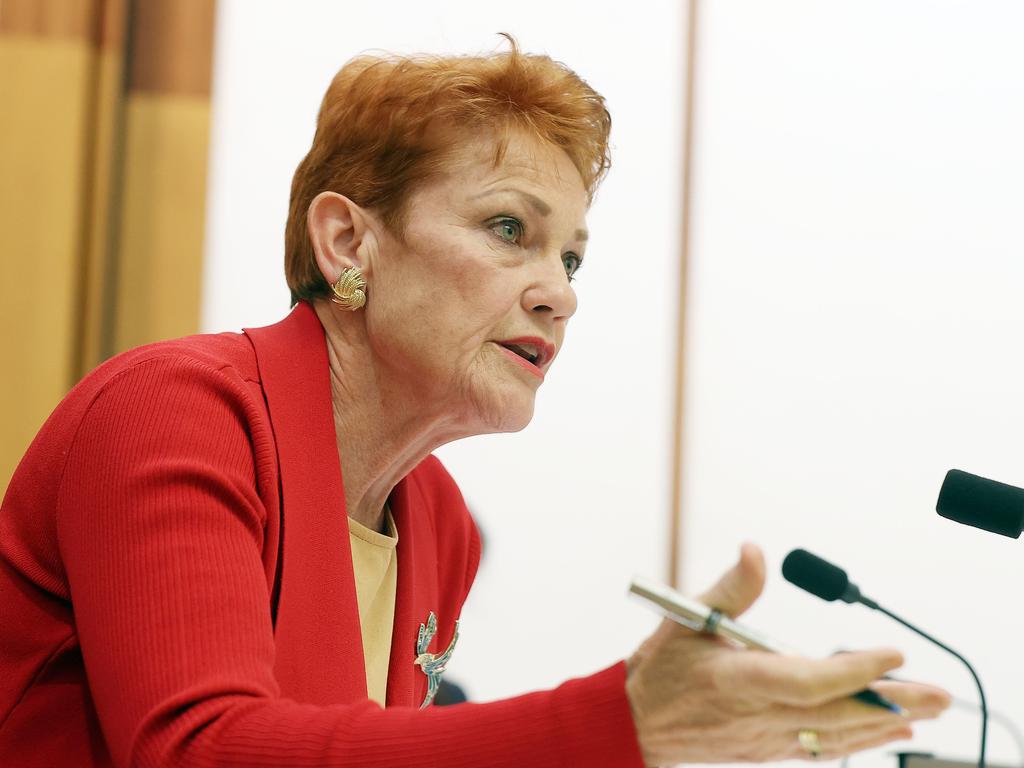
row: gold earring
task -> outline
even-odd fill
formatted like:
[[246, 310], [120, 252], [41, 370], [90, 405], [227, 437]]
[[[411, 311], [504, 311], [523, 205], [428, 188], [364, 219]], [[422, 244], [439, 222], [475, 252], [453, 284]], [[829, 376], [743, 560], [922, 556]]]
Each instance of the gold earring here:
[[363, 307], [366, 302], [366, 282], [360, 270], [355, 267], [344, 269], [339, 279], [330, 286], [334, 294], [331, 298], [331, 301], [346, 310], [354, 311]]

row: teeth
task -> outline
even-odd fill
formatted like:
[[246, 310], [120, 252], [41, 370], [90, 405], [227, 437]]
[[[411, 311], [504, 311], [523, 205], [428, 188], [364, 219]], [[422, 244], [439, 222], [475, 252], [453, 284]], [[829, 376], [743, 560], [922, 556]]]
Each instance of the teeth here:
[[509, 344], [505, 346], [523, 357], [532, 363], [535, 363], [539, 358], [539, 351], [534, 345], [526, 344]]

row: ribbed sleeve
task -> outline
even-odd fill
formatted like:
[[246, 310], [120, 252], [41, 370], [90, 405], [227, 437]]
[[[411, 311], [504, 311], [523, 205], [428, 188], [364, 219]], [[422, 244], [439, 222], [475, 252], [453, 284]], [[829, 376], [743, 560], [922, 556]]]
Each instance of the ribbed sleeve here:
[[219, 724], [215, 747], [190, 765], [215, 766], [344, 766], [348, 768], [392, 768], [396, 766], [445, 766], [453, 768], [559, 768], [563, 767], [630, 768], [641, 765], [624, 688], [625, 666], [621, 663], [595, 675], [568, 682], [555, 689], [488, 704], [464, 704], [421, 711], [409, 708], [382, 710], [371, 704], [342, 708], [320, 709], [279, 702], [250, 708], [229, 723]]
[[269, 608], [271, 590], [262, 558], [265, 512], [260, 496], [261, 470], [274, 446], [259, 438], [258, 411], [244, 382], [230, 371], [184, 356], [165, 356], [139, 362], [108, 381], [89, 406], [71, 446], [59, 488], [57, 531], [92, 699], [116, 765], [125, 766], [532, 766], [641, 766], [625, 689], [623, 664], [554, 689], [494, 703], [429, 709], [381, 709], [368, 701], [350, 706], [314, 707], [282, 698], [273, 674], [274, 636]]

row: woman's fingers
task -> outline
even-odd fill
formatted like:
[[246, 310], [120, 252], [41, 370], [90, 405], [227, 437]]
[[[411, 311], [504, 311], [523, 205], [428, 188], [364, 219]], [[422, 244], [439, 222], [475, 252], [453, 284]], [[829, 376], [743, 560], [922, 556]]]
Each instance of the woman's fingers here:
[[818, 729], [838, 729], [867, 726], [897, 728], [906, 727], [910, 722], [937, 717], [948, 707], [950, 700], [949, 694], [935, 687], [916, 683], [890, 683], [871, 685], [878, 693], [904, 709], [905, 714], [900, 714], [848, 697], [844, 697], [813, 708], [787, 706], [779, 709], [779, 717], [787, 724]]
[[903, 656], [893, 649], [878, 649], [869, 651], [853, 652], [821, 659], [812, 659], [748, 651], [735, 653], [729, 657], [720, 672], [722, 686], [743, 686], [746, 690], [764, 700], [797, 707], [813, 707], [847, 696], [868, 687], [886, 673], [903, 665]]
[[[832, 759], [899, 740], [910, 739], [913, 735], [911, 728], [905, 724], [895, 728], [884, 728], [867, 726], [838, 731], [819, 731], [819, 740], [821, 747], [821, 753], [815, 759], [823, 760]], [[797, 756], [809, 758], [813, 757], [800, 747]]]
[[910, 722], [907, 717], [882, 708], [869, 705], [847, 697], [819, 706], [810, 708], [794, 707], [782, 707], [778, 712], [780, 723], [785, 727], [812, 728], [818, 730], [846, 730], [866, 727], [871, 728], [896, 729], [904, 727]]
[[905, 681], [891, 681], [881, 680], [872, 684], [871, 688], [884, 697], [904, 708], [912, 719], [916, 720], [936, 717], [948, 708], [951, 703], [951, 697], [949, 693], [938, 687], [920, 683]]

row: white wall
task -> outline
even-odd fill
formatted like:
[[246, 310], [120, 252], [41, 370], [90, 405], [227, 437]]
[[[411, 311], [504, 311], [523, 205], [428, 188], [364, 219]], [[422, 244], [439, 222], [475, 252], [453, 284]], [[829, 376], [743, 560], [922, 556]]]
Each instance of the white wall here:
[[521, 692], [596, 670], [627, 654], [656, 621], [623, 596], [634, 571], [660, 577], [665, 572], [675, 314], [684, 20], [676, 3], [666, 0], [627, 8], [621, 3], [519, 1], [512, 6], [475, 2], [260, 2], [223, 0], [219, 3], [203, 328], [210, 331], [271, 323], [285, 314], [289, 302], [282, 269], [283, 232], [291, 174], [311, 142], [319, 101], [332, 76], [347, 59], [368, 49], [472, 53], [500, 48], [499, 30], [515, 34], [523, 48], [565, 61], [607, 97], [613, 115], [614, 167], [591, 212], [587, 263], [577, 282], [581, 305], [557, 365], [542, 390], [534, 423], [524, 433], [469, 440], [440, 451], [487, 534], [487, 558], [463, 617], [462, 640], [449, 671], [477, 698], [487, 699]]
[[[731, 559], [741, 539], [757, 540], [768, 550], [773, 575], [766, 596], [750, 615], [751, 624], [814, 653], [885, 643], [909, 653], [908, 674], [945, 685], [960, 697], [977, 700], [971, 680], [959, 664], [865, 608], [820, 602], [783, 582], [777, 568], [788, 550], [801, 545], [843, 565], [868, 594], [929, 629], [975, 662], [993, 706], [1024, 722], [1024, 662], [1020, 658], [1024, 580], [1024, 543], [965, 528], [937, 517], [933, 507], [944, 473], [953, 466], [1024, 486], [1024, 14], [1017, 2], [825, 2], [713, 0], [701, 4], [695, 168], [695, 224], [688, 311], [684, 583], [695, 590]], [[938, 724], [919, 727], [913, 748], [972, 759], [977, 747], [977, 718], [955, 711]], [[990, 730], [990, 759], [1021, 763], [1005, 729]], [[854, 767], [894, 764], [884, 751], [851, 760]]]

